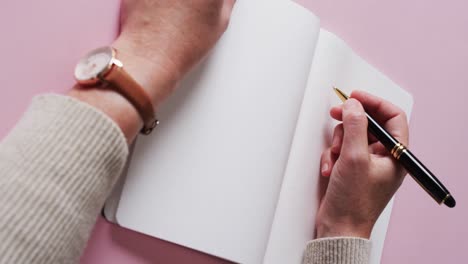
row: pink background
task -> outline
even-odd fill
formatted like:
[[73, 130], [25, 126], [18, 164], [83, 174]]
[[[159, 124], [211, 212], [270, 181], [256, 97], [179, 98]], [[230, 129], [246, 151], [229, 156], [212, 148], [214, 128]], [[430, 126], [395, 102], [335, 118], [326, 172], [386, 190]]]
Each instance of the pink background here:
[[[468, 244], [468, 207], [468, 177], [465, 160], [468, 155], [468, 142], [465, 138], [468, 130], [466, 99], [468, 95], [468, 2], [461, 0], [443, 1], [407, 0], [378, 1], [368, 0], [340, 1], [334, 0], [298, 0], [322, 19], [322, 25], [344, 39], [362, 56], [414, 95], [415, 102], [411, 125], [411, 148], [443, 181], [457, 199], [458, 205], [454, 210], [436, 205], [412, 179], [408, 178], [397, 195], [383, 255], [382, 263], [461, 263], [465, 261]], [[76, 60], [88, 49], [108, 43], [115, 37], [118, 13], [118, 0], [82, 0], [78, 1], [62, 0], [5, 0], [0, 10], [0, 82], [2, 86], [0, 100], [0, 139], [11, 129], [35, 94], [46, 92], [63, 92], [73, 84], [72, 71]], [[81, 263], [219, 263], [223, 261], [187, 249], [119, 228], [99, 219]]]

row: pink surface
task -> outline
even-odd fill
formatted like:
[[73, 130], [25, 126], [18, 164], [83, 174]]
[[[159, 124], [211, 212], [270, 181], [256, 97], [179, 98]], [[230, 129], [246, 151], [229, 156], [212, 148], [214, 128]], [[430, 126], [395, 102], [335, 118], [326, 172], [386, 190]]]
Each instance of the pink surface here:
[[[448, 1], [404, 0], [383, 1], [363, 0], [348, 1], [326, 0], [298, 0], [322, 19], [322, 25], [344, 39], [362, 56], [414, 95], [415, 102], [411, 125], [411, 148], [451, 190], [458, 203], [454, 210], [436, 205], [411, 178], [407, 179], [397, 196], [386, 243], [382, 263], [466, 263], [468, 208], [468, 177], [464, 162], [468, 154], [468, 141], [464, 139], [468, 133], [467, 110], [465, 101], [468, 96], [468, 19], [466, 13], [468, 2], [461, 0]], [[0, 11], [0, 31], [3, 37], [0, 43], [0, 79], [2, 94], [0, 98], [0, 138], [6, 135], [21, 115], [33, 95], [45, 92], [63, 92], [73, 84], [71, 74], [75, 61], [85, 51], [98, 45], [109, 43], [116, 34], [118, 10], [118, 1], [104, 0], [99, 1], [31, 0], [18, 1], [8, 0], [3, 2]], [[119, 228], [99, 219], [87, 249], [82, 260], [82, 264], [103, 263], [220, 263], [220, 260], [168, 243]]]

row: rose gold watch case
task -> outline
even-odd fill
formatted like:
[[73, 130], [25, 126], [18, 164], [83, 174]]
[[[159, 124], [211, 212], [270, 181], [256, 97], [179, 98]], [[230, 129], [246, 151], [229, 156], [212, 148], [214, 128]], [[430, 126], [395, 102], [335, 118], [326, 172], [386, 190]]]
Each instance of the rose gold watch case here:
[[[85, 55], [78, 63], [75, 69], [75, 78], [80, 86], [85, 87], [104, 85], [104, 86], [111, 85], [112, 89], [124, 96], [136, 109], [139, 113], [144, 123], [141, 133], [147, 135], [156, 127], [159, 122], [156, 118], [154, 108], [151, 99], [144, 89], [129, 75], [124, 71], [122, 62], [116, 58], [117, 52], [112, 46], [98, 48]], [[103, 58], [99, 54], [108, 56]], [[93, 56], [97, 57], [91, 58]]]
[[88, 79], [79, 79], [76, 74], [76, 72], [74, 76], [77, 83], [83, 86], [92, 86], [100, 84], [107, 83], [105, 80], [106, 75], [108, 75], [114, 66], [122, 67], [123, 66], [122, 62], [116, 59], [116, 51], [113, 47], [109, 46], [105, 46], [93, 50], [86, 54], [78, 63], [75, 69], [79, 67], [82, 61], [88, 58], [93, 55], [101, 53], [106, 53], [111, 55], [110, 59], [104, 68], [95, 75]]

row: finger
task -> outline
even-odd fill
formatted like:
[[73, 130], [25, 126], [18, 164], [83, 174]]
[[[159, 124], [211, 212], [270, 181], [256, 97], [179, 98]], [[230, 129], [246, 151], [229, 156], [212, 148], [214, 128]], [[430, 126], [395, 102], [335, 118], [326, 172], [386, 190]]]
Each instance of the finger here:
[[367, 121], [363, 106], [355, 99], [350, 98], [343, 104], [342, 118], [343, 116], [343, 126], [344, 132], [342, 146], [340, 156], [352, 162], [358, 162], [368, 160], [369, 156], [368, 150]]
[[[389, 102], [383, 99], [362, 91], [352, 91], [351, 97], [360, 101], [368, 113], [392, 135], [403, 144], [408, 145], [408, 127], [406, 114], [401, 109]], [[330, 111], [330, 115], [336, 120], [341, 121], [343, 108], [342, 105], [333, 107]], [[370, 142], [375, 142], [374, 138], [370, 136]]]
[[334, 154], [338, 154], [340, 153], [343, 139], [343, 124], [340, 124], [335, 127], [332, 140], [331, 151]]
[[224, 4], [222, 12], [222, 17], [226, 18], [228, 22], [231, 15], [234, 5], [236, 2], [236, 0], [224, 0]]
[[367, 113], [386, 129], [389, 133], [402, 143], [406, 145], [408, 144], [408, 123], [406, 115], [404, 111], [390, 102], [376, 96], [370, 94], [363, 91], [354, 91], [351, 93], [351, 97], [357, 99], [365, 108]]
[[375, 142], [369, 145], [369, 153], [378, 155], [385, 156], [389, 154], [387, 150], [382, 143], [378, 142]]
[[369, 133], [368, 134], [368, 140], [369, 144], [374, 144], [372, 143], [378, 142], [378, 140], [373, 134]]
[[334, 119], [338, 121], [342, 121], [342, 109], [343, 105], [341, 104], [342, 105], [335, 106], [330, 109], [330, 116]]
[[236, 0], [224, 0], [225, 9], [226, 8], [229, 10], [227, 11], [232, 10], [233, 7], [236, 2]]
[[[342, 106], [344, 105], [337, 105], [339, 106], [335, 106], [330, 109], [330, 113], [331, 117], [339, 121], [342, 121]], [[377, 142], [378, 142], [378, 140], [375, 136], [370, 133], [368, 133], [368, 140], [369, 144], [371, 144]]]
[[331, 150], [331, 148], [327, 148], [322, 154], [321, 159], [321, 164], [320, 168], [321, 172], [321, 175], [325, 177], [329, 177], [331, 174], [332, 169], [336, 159], [332, 153]]

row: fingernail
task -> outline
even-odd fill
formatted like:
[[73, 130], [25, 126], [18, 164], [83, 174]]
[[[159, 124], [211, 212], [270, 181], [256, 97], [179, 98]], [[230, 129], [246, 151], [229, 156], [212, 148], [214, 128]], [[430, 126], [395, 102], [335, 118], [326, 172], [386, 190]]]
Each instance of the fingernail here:
[[322, 166], [321, 173], [322, 171], [322, 174], [326, 173], [328, 171], [329, 167], [328, 163], [324, 163]]

